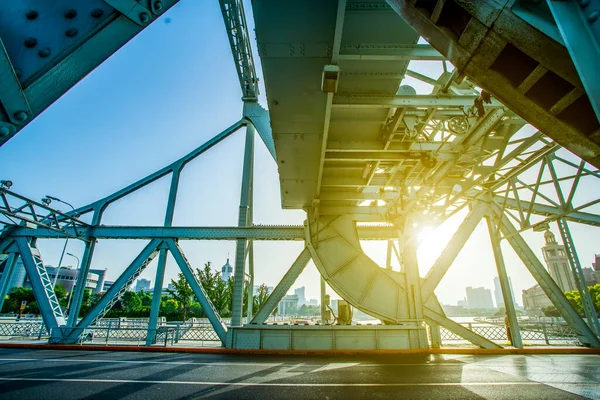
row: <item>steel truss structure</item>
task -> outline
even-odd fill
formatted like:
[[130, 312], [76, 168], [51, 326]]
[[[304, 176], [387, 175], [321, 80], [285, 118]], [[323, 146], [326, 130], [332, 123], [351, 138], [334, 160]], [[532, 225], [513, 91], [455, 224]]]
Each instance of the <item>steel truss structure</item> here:
[[[441, 60], [441, 55], [428, 46], [416, 45], [416, 34], [405, 46], [373, 46], [358, 50], [341, 42], [346, 14], [364, 12], [358, 3], [338, 1], [331, 58], [333, 64], [349, 62], [367, 66], [392, 62], [401, 72], [391, 79], [398, 87], [405, 74], [434, 86], [431, 95], [405, 94], [367, 95], [344, 89], [326, 94], [325, 129], [318, 142], [317, 177], [308, 205], [303, 205], [308, 217], [304, 226], [262, 226], [253, 224], [254, 139], [257, 133], [279, 166], [281, 175], [287, 174], [272, 130], [274, 116], [257, 104], [258, 84], [241, 0], [219, 0], [243, 94], [243, 117], [207, 142], [171, 164], [106, 197], [65, 214], [5, 189], [0, 189], [3, 231], [0, 237], [0, 255], [6, 262], [0, 285], [0, 304], [4, 301], [18, 257], [22, 260], [53, 343], [75, 343], [108, 312], [152, 260], [158, 260], [146, 345], [154, 344], [168, 252], [185, 276], [224, 346], [238, 346], [235, 331], [242, 326], [243, 296], [252, 297], [254, 269], [253, 244], [255, 240], [304, 240], [305, 247], [259, 311], [248, 307], [249, 327], [261, 326], [312, 258], [324, 280], [351, 304], [389, 324], [406, 328], [408, 347], [438, 347], [441, 343], [440, 326], [484, 349], [499, 346], [446, 317], [433, 293], [480, 221], [486, 219], [506, 308], [513, 346], [523, 346], [500, 242], [506, 240], [584, 345], [600, 348], [600, 330], [568, 224], [574, 222], [596, 227], [600, 224], [599, 201], [580, 188], [600, 184], [600, 171], [584, 161], [573, 157], [540, 131], [527, 135], [523, 119], [455, 72], [447, 71], [437, 80], [405, 68], [410, 60]], [[181, 173], [188, 163], [244, 127], [246, 136], [238, 223], [237, 227], [190, 227], [172, 226]], [[85, 244], [78, 282], [86, 282], [98, 239], [143, 239], [148, 242], [102, 298], [86, 315], [79, 315], [86, 285], [76, 284], [68, 319], [62, 313], [35, 242], [40, 238], [82, 240]], [[225, 325], [192, 272], [192, 268], [178, 242], [182, 240], [236, 240], [234, 298], [230, 327]], [[578, 314], [520, 233], [556, 221], [584, 304], [585, 320]], [[102, 226], [102, 216], [109, 205], [166, 176], [171, 180], [162, 227]], [[419, 276], [416, 254], [418, 229], [427, 224], [439, 225], [466, 209], [467, 216], [424, 278]], [[380, 268], [361, 251], [359, 239], [388, 241], [388, 268]], [[130, 37], [148, 23], [159, 10], [153, 9], [146, 20], [135, 20], [147, 11], [136, 8], [129, 12], [114, 14], [111, 24], [131, 24]], [[386, 116], [373, 138], [347, 125], [354, 115], [370, 118]], [[391, 269], [392, 252], [399, 260], [401, 271]], [[277, 50], [259, 43], [263, 57]], [[295, 194], [283, 187], [284, 203]], [[117, 10], [125, 2], [103, 1]], [[80, 221], [82, 215], [92, 216], [90, 224]], [[425, 325], [429, 326], [430, 338], [424, 337]], [[245, 276], [251, 280], [244, 294]], [[0, 86], [0, 94], [9, 93], [7, 88]], [[362, 79], [362, 73], [355, 72], [354, 79]], [[45, 100], [39, 111], [54, 99]], [[386, 11], [386, 4], [374, 8]]]

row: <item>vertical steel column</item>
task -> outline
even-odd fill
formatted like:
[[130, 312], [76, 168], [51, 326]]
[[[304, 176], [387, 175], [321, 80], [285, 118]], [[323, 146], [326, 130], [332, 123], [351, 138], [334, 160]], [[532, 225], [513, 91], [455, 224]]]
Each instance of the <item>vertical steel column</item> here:
[[[249, 239], [247, 243], [248, 249], [248, 273], [249, 279], [247, 293], [247, 321], [248, 323], [252, 320], [253, 316], [253, 301], [254, 279], [254, 260], [253, 241]], [[248, 203], [248, 215], [247, 220], [249, 225], [253, 225], [253, 172], [250, 175], [250, 183]]]
[[[421, 326], [421, 322], [424, 318], [421, 290], [421, 280], [418, 268], [416, 235], [416, 231], [413, 226], [413, 219], [408, 217], [404, 225], [404, 230], [399, 232], [399, 238], [405, 242], [402, 251], [402, 258], [404, 266], [405, 278], [405, 286], [407, 295], [409, 315], [411, 319], [417, 320], [417, 324]], [[421, 340], [421, 335], [417, 332], [416, 336], [410, 331], [411, 342], [414, 341], [417, 348], [421, 348], [423, 344]]]
[[559, 218], [557, 222], [572, 272], [574, 276], [576, 284], [579, 290], [583, 308], [588, 324], [594, 333], [598, 336], [600, 336], [600, 325], [585, 279], [575, 246], [566, 220], [563, 218]]
[[254, 266], [253, 241], [250, 240], [248, 244], [249, 249], [248, 250], [249, 277], [249, 282], [247, 290], [248, 303], [247, 310], [247, 322], [251, 321], [253, 317], [253, 303], [254, 273]]
[[500, 237], [494, 219], [488, 216], [486, 219], [493, 251], [498, 273], [499, 279], [510, 331], [510, 335], [509, 339], [514, 347], [523, 348], [520, 330], [514, 304], [514, 302], [506, 269], [500, 243]]
[[[160, 310], [162, 295], [162, 289], [164, 282], [164, 278], [167, 256], [167, 248], [161, 248], [158, 261], [154, 287], [146, 341], [147, 346], [154, 344], [155, 340], [157, 323]], [[181, 166], [173, 169], [164, 223], [165, 227], [171, 226], [173, 219], [181, 170]]]
[[386, 267], [386, 268], [390, 270], [392, 269], [392, 253], [393, 241], [390, 239], [389, 238], [387, 245]]
[[10, 284], [18, 258], [18, 253], [14, 252], [11, 252], [5, 264], [5, 268], [1, 278], [0, 279], [0, 310], [2, 309], [4, 302], [10, 288]]
[[327, 310], [325, 302], [326, 298], [326, 284], [325, 280], [321, 275], [320, 278], [320, 289], [321, 303], [320, 307], [321, 311], [321, 325], [325, 325], [328, 321], [325, 317]]
[[[74, 295], [69, 312], [67, 326], [72, 327], [76, 327], [85, 290], [85, 282], [87, 282], [87, 278], [96, 244], [96, 239], [92, 237], [89, 237], [89, 241], [86, 242], [80, 268], [74, 288], [73, 287]], [[101, 208], [95, 210], [90, 226], [99, 226], [104, 210], [104, 206]], [[77, 284], [83, 282], [84, 284]]]
[[[248, 214], [252, 180], [254, 151], [254, 139], [255, 129], [250, 122], [246, 127], [246, 134], [241, 193], [239, 212], [238, 226], [248, 226]], [[242, 326], [243, 303], [245, 272], [245, 259], [247, 240], [238, 238], [236, 248], [236, 260], [234, 270], [234, 287], [232, 311], [231, 326]]]

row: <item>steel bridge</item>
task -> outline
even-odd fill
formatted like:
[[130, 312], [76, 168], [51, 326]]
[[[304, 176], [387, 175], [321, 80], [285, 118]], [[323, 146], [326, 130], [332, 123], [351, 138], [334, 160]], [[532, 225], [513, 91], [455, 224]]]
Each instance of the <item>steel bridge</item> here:
[[[487, 223], [508, 319], [512, 345], [523, 346], [500, 243], [506, 240], [585, 346], [600, 348], [600, 328], [568, 224], [586, 224], [593, 233], [600, 224], [599, 198], [580, 188], [600, 183], [600, 81], [595, 69], [600, 59], [600, 1], [389, 0], [385, 1], [323, 0], [287, 1], [253, 0], [252, 7], [268, 105], [258, 104], [259, 84], [242, 0], [219, 0], [242, 92], [243, 112], [241, 119], [179, 160], [99, 200], [66, 213], [13, 192], [9, 181], [1, 181], [0, 260], [6, 263], [0, 284], [0, 305], [4, 300], [19, 257], [23, 261], [52, 343], [77, 343], [89, 328], [95, 326], [154, 259], [159, 259], [146, 344], [154, 344], [167, 256], [170, 252], [191, 286], [223, 346], [248, 349], [417, 348], [440, 347], [440, 327], [485, 349], [501, 346], [446, 317], [434, 291], [481, 220]], [[82, 78], [173, 6], [178, 0], [88, 0], [81, 2], [33, 0], [0, 5], [0, 146], [12, 137]], [[238, 227], [172, 226], [181, 173], [188, 163], [240, 129], [246, 133]], [[85, 287], [77, 284], [69, 316], [64, 317], [36, 243], [39, 238], [80, 240], [85, 243], [79, 282], [87, 276], [99, 239], [143, 239], [148, 243], [87, 315], [79, 315]], [[264, 323], [311, 259], [325, 282], [354, 307], [386, 323], [382, 326], [356, 328], [347, 326], [273, 327]], [[183, 240], [236, 240], [234, 298], [231, 323], [226, 325], [210, 301], [179, 244]], [[304, 226], [262, 226], [253, 224], [254, 136], [258, 135], [278, 165], [283, 209], [303, 209], [307, 216]], [[252, 296], [254, 270], [253, 242], [257, 240], [302, 240], [304, 248], [260, 310], [248, 309], [248, 323], [243, 325], [243, 296]], [[108, 206], [165, 176], [171, 181], [164, 222], [161, 226], [104, 226], [101, 219]], [[581, 294], [585, 319], [576, 311], [520, 233], [528, 229], [542, 229], [555, 221], [567, 250], [570, 268]], [[418, 274], [416, 231], [425, 224], [438, 225], [465, 209], [467, 216], [425, 277]], [[385, 269], [364, 254], [359, 240], [386, 240], [389, 246]], [[414, 60], [443, 63], [445, 71], [437, 79], [410, 68]], [[430, 85], [430, 94], [419, 94], [403, 81], [407, 76]], [[391, 255], [396, 254], [401, 270], [392, 269]], [[244, 276], [250, 279], [248, 294], [244, 292]], [[539, 130], [521, 129], [529, 123]]]

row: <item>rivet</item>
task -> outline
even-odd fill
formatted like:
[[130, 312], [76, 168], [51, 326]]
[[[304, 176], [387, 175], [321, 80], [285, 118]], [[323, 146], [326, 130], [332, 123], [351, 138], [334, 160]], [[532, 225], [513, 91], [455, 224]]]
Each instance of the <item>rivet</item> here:
[[6, 126], [0, 126], [0, 137], [4, 137], [9, 135], [10, 133], [10, 129]]
[[162, 10], [163, 6], [162, 2], [160, 1], [155, 1], [154, 4], [154, 9], [158, 11]]
[[145, 13], [141, 13], [139, 17], [140, 17], [140, 21], [143, 23], [147, 23], [149, 20], [149, 16], [148, 14], [144, 12]]
[[28, 117], [28, 116], [27, 112], [23, 111], [19, 111], [15, 113], [14, 114], [14, 118], [19, 121], [25, 121]]
[[64, 14], [65, 18], [70, 19], [76, 18], [77, 14], [76, 10], [72, 9], [67, 9]]
[[48, 57], [51, 53], [50, 49], [48, 48], [43, 48], [38, 51], [38, 55], [43, 58], [44, 58]]
[[590, 0], [579, 0], [579, 3], [582, 8], [583, 8], [587, 7], [590, 3]]
[[95, 9], [91, 12], [91, 16], [94, 18], [98, 18], [102, 17], [104, 13], [102, 9]]
[[78, 30], [75, 28], [70, 28], [65, 32], [65, 36], [69, 37], [73, 37], [77, 35], [78, 34]]
[[594, 11], [588, 15], [588, 20], [590, 23], [594, 23], [600, 16], [600, 11], [596, 10]]
[[32, 48], [36, 46], [38, 42], [37, 43], [37, 39], [30, 37], [28, 38], [26, 38], [24, 42], [24, 46], [28, 48]]
[[32, 20], [36, 19], [39, 15], [39, 13], [35, 10], [30, 10], [26, 12], [26, 17], [28, 20]]

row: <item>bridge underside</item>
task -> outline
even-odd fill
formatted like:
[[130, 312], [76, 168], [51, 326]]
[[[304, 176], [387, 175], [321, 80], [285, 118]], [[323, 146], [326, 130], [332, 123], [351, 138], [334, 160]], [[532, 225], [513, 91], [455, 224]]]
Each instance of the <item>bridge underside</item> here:
[[[77, 343], [111, 308], [154, 258], [158, 259], [155, 289], [146, 343], [154, 344], [167, 255], [171, 254], [202, 305], [220, 341], [226, 346], [253, 348], [305, 348], [332, 345], [331, 340], [355, 344], [350, 327], [273, 328], [263, 324], [311, 259], [328, 285], [353, 306], [381, 320], [387, 326], [362, 329], [363, 346], [409, 348], [439, 347], [441, 326], [483, 349], [500, 346], [447, 318], [433, 292], [480, 221], [486, 220], [501, 284], [513, 346], [523, 347], [500, 242], [506, 240], [584, 345], [600, 348], [600, 327], [588, 302], [589, 295], [566, 221], [599, 226], [598, 199], [577, 190], [581, 183], [598, 184], [600, 173], [586, 162], [598, 166], [598, 119], [565, 49], [535, 31], [517, 24], [539, 43], [540, 50], [521, 42], [517, 31], [501, 31], [501, 22], [511, 13], [485, 8], [469, 10], [453, 1], [294, 1], [254, 0], [252, 4], [268, 102], [268, 112], [257, 104], [258, 87], [241, 0], [219, 0], [245, 101], [243, 118], [179, 160], [102, 199], [66, 214], [18, 195], [3, 181], [0, 190], [4, 230], [0, 232], [0, 261], [6, 264], [0, 285], [0, 305], [17, 258], [22, 259], [53, 342]], [[5, 24], [1, 32], [10, 62], [0, 62], [0, 77], [9, 77], [12, 85], [0, 86], [0, 136], [4, 142], [78, 80], [175, 2], [133, 2], [133, 9], [107, 7], [132, 2], [100, 1], [106, 19], [81, 29], [84, 34], [77, 43], [61, 43], [61, 55], [31, 66], [8, 40], [20, 32], [19, 24]], [[238, 227], [172, 227], [181, 170], [191, 161], [243, 127], [246, 133]], [[88, 274], [97, 239], [144, 239], [148, 242], [101, 300], [79, 321], [84, 285], [75, 291], [71, 313], [66, 321], [35, 243], [36, 238], [70, 238], [85, 241], [80, 280]], [[179, 244], [179, 240], [236, 240], [235, 276], [231, 327], [226, 326], [204, 290]], [[306, 210], [307, 221], [304, 227], [254, 226], [252, 214], [253, 155], [255, 130], [278, 163], [283, 208]], [[260, 310], [248, 309], [249, 324], [242, 325], [243, 296], [252, 301], [252, 289], [245, 293], [246, 270], [253, 287], [253, 240], [303, 240], [306, 246]], [[583, 320], [522, 237], [521, 231], [556, 221], [568, 252], [571, 271], [578, 280], [588, 323]], [[102, 226], [102, 215], [108, 206], [167, 175], [171, 181], [163, 227], [126, 227]], [[437, 226], [462, 211], [467, 216], [425, 277], [420, 277], [417, 260], [418, 230], [425, 225]], [[380, 238], [388, 242], [387, 266], [383, 269], [363, 253], [359, 240]], [[112, 32], [112, 38], [90, 62], [81, 61], [83, 46]], [[403, 83], [408, 76], [428, 88], [427, 94]], [[60, 72], [69, 61], [81, 67], [63, 77]], [[444, 65], [437, 74], [415, 61]], [[391, 253], [396, 253], [401, 269], [391, 269]], [[584, 160], [560, 153], [560, 144]], [[56, 76], [65, 78], [44, 91]], [[89, 224], [78, 218], [83, 214], [91, 215]], [[418, 43], [422, 35], [432, 44]], [[526, 128], [527, 120], [540, 130]], [[27, 69], [14, 68], [22, 61]], [[543, 54], [551, 48], [553, 57]]]

